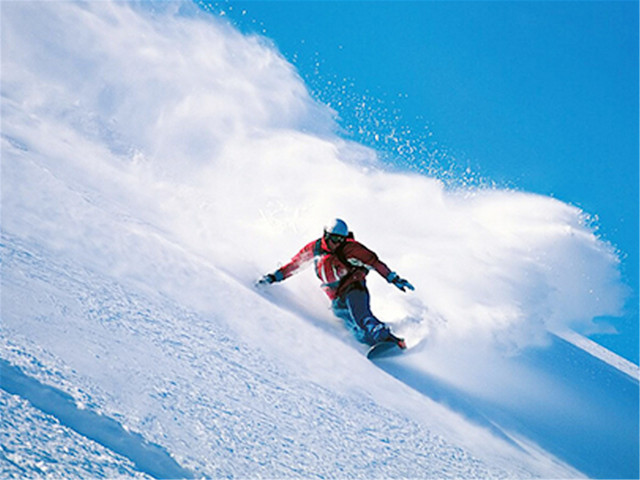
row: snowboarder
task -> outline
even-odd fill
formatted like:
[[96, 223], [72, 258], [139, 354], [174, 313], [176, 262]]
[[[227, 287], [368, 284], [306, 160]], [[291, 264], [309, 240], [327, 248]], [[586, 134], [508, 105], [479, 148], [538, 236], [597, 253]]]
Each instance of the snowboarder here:
[[415, 289], [410, 283], [393, 272], [378, 258], [376, 254], [360, 243], [356, 241], [343, 220], [337, 218], [331, 226], [325, 229], [322, 237], [309, 243], [296, 254], [290, 262], [275, 271], [262, 277], [258, 283], [264, 285], [275, 283], [290, 277], [300, 269], [309, 265], [315, 259], [315, 270], [318, 277], [322, 282], [321, 286], [332, 302], [332, 309], [335, 315], [342, 319], [360, 342], [372, 345], [382, 342], [393, 342], [403, 349], [407, 347], [404, 339], [394, 336], [388, 327], [374, 316], [370, 308], [370, 296], [366, 285], [365, 278], [370, 269], [374, 269], [385, 279], [403, 291]]

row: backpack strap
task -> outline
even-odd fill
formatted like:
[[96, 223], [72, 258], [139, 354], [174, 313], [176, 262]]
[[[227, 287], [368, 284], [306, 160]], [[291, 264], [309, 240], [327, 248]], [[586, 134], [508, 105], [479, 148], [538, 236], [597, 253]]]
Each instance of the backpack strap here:
[[322, 248], [322, 238], [320, 238], [315, 242], [313, 250], [314, 258], [314, 264], [317, 270], [318, 260], [323, 256], [332, 253]]
[[333, 252], [338, 258], [347, 268], [352, 269], [353, 267], [347, 259], [344, 253], [344, 249], [347, 243], [347, 241], [343, 241]]
[[[355, 273], [362, 270], [367, 271], [367, 269], [361, 266], [356, 266], [350, 263], [346, 257], [343, 251], [348, 241], [344, 241], [333, 252], [344, 265], [348, 268], [348, 272], [340, 281], [336, 290], [339, 296], [347, 292], [343, 292], [344, 287]], [[360, 287], [361, 288], [365, 287], [363, 283]], [[352, 233], [349, 238], [353, 238]]]
[[313, 251], [314, 255], [316, 258], [321, 256], [324, 255], [331, 253], [327, 251], [322, 248], [322, 238], [320, 238], [315, 242]]

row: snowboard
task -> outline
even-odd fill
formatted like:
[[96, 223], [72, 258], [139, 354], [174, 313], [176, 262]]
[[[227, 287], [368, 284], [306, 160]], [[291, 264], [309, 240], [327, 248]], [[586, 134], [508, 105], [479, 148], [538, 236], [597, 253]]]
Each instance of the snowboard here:
[[390, 357], [400, 355], [403, 351], [396, 342], [390, 341], [385, 341], [374, 344], [370, 347], [366, 355], [370, 359], [374, 359]]

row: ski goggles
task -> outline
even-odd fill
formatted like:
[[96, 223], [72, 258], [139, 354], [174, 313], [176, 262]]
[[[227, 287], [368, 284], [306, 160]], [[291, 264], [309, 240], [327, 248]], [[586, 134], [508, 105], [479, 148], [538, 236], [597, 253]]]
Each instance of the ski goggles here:
[[337, 234], [333, 234], [327, 233], [325, 236], [327, 240], [330, 240], [335, 243], [342, 243], [346, 238], [345, 236]]

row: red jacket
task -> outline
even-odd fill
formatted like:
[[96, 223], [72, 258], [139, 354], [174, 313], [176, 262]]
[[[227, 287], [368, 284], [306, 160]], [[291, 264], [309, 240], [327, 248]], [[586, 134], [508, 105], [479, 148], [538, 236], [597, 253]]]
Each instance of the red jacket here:
[[370, 269], [374, 269], [386, 279], [392, 271], [379, 259], [375, 253], [353, 239], [347, 239], [344, 244], [337, 248], [338, 252], [330, 250], [323, 237], [309, 243], [298, 252], [289, 263], [278, 269], [283, 279], [290, 277], [300, 269], [306, 267], [311, 261], [315, 259], [315, 271], [319, 279], [323, 282], [321, 286], [332, 301], [346, 291], [347, 287], [357, 282], [363, 283]]

